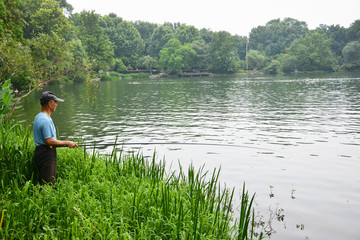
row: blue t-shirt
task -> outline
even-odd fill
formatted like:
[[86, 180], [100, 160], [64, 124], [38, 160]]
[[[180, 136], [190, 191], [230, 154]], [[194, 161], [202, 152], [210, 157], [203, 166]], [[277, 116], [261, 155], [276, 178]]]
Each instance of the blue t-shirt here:
[[41, 112], [35, 117], [35, 118], [33, 126], [34, 139], [35, 143], [36, 146], [45, 145], [47, 145], [45, 141], [45, 139], [52, 138], [56, 140], [56, 130], [53, 122], [50, 116], [45, 113]]

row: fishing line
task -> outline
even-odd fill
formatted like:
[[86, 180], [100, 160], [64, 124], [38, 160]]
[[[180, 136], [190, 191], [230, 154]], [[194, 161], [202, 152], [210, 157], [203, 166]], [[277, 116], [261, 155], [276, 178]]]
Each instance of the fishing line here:
[[230, 144], [226, 144], [206, 143], [196, 143], [176, 142], [125, 142], [123, 143], [110, 144], [102, 143], [80, 144], [77, 146], [81, 147], [96, 147], [117, 146], [136, 145], [184, 145], [203, 146], [214, 146], [227, 147], [246, 148], [261, 150], [272, 151], [274, 150], [269, 149], [251, 146], [238, 145]]

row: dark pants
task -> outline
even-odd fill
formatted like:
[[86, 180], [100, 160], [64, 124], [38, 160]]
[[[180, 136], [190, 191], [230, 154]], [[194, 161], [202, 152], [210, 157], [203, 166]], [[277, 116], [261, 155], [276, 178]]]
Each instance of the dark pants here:
[[48, 146], [44, 145], [40, 145], [42, 146], [37, 146], [34, 153], [34, 160], [38, 168], [40, 174], [39, 176], [39, 180], [41, 185], [46, 184], [48, 183], [52, 185], [55, 183], [56, 173], [56, 163], [57, 155], [56, 148], [52, 148]]

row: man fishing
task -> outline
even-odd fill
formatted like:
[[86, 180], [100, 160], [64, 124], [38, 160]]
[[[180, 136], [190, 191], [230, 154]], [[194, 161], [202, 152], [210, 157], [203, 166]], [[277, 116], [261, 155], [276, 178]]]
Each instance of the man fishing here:
[[47, 91], [42, 93], [40, 97], [40, 101], [42, 109], [35, 118], [33, 126], [34, 140], [36, 148], [34, 154], [34, 160], [38, 168], [40, 175], [40, 184], [44, 184], [48, 183], [52, 185], [55, 183], [56, 173], [56, 162], [57, 156], [56, 147], [61, 146], [66, 146], [70, 148], [78, 147], [77, 143], [70, 141], [61, 141], [56, 139], [56, 130], [53, 122], [51, 118], [51, 114], [55, 111], [57, 106], [57, 102], [64, 102], [64, 100], [57, 97], [51, 92]]

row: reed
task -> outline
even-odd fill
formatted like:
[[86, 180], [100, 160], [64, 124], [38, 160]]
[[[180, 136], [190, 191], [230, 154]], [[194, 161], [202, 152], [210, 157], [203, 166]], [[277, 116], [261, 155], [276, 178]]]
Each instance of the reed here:
[[186, 172], [180, 166], [177, 172], [165, 172], [165, 160], [157, 160], [155, 152], [152, 159], [147, 159], [139, 153], [124, 155], [120, 149], [116, 149], [108, 156], [99, 155], [94, 151], [90, 155], [86, 149], [58, 149], [58, 175], [55, 187], [38, 185], [34, 179], [32, 161], [34, 147], [29, 129], [15, 124], [6, 123], [1, 129], [1, 149], [5, 149], [1, 154], [1, 192], [0, 207], [3, 211], [0, 235], [0, 239], [234, 239], [252, 239], [251, 230], [255, 223], [249, 218], [253, 197], [249, 204], [245, 204], [249, 199], [243, 197], [241, 209], [244, 209], [245, 215], [241, 210], [240, 221], [235, 221], [232, 212], [233, 190], [222, 187], [218, 180], [220, 171], [215, 169], [210, 175], [201, 168], [196, 170], [191, 165]]

